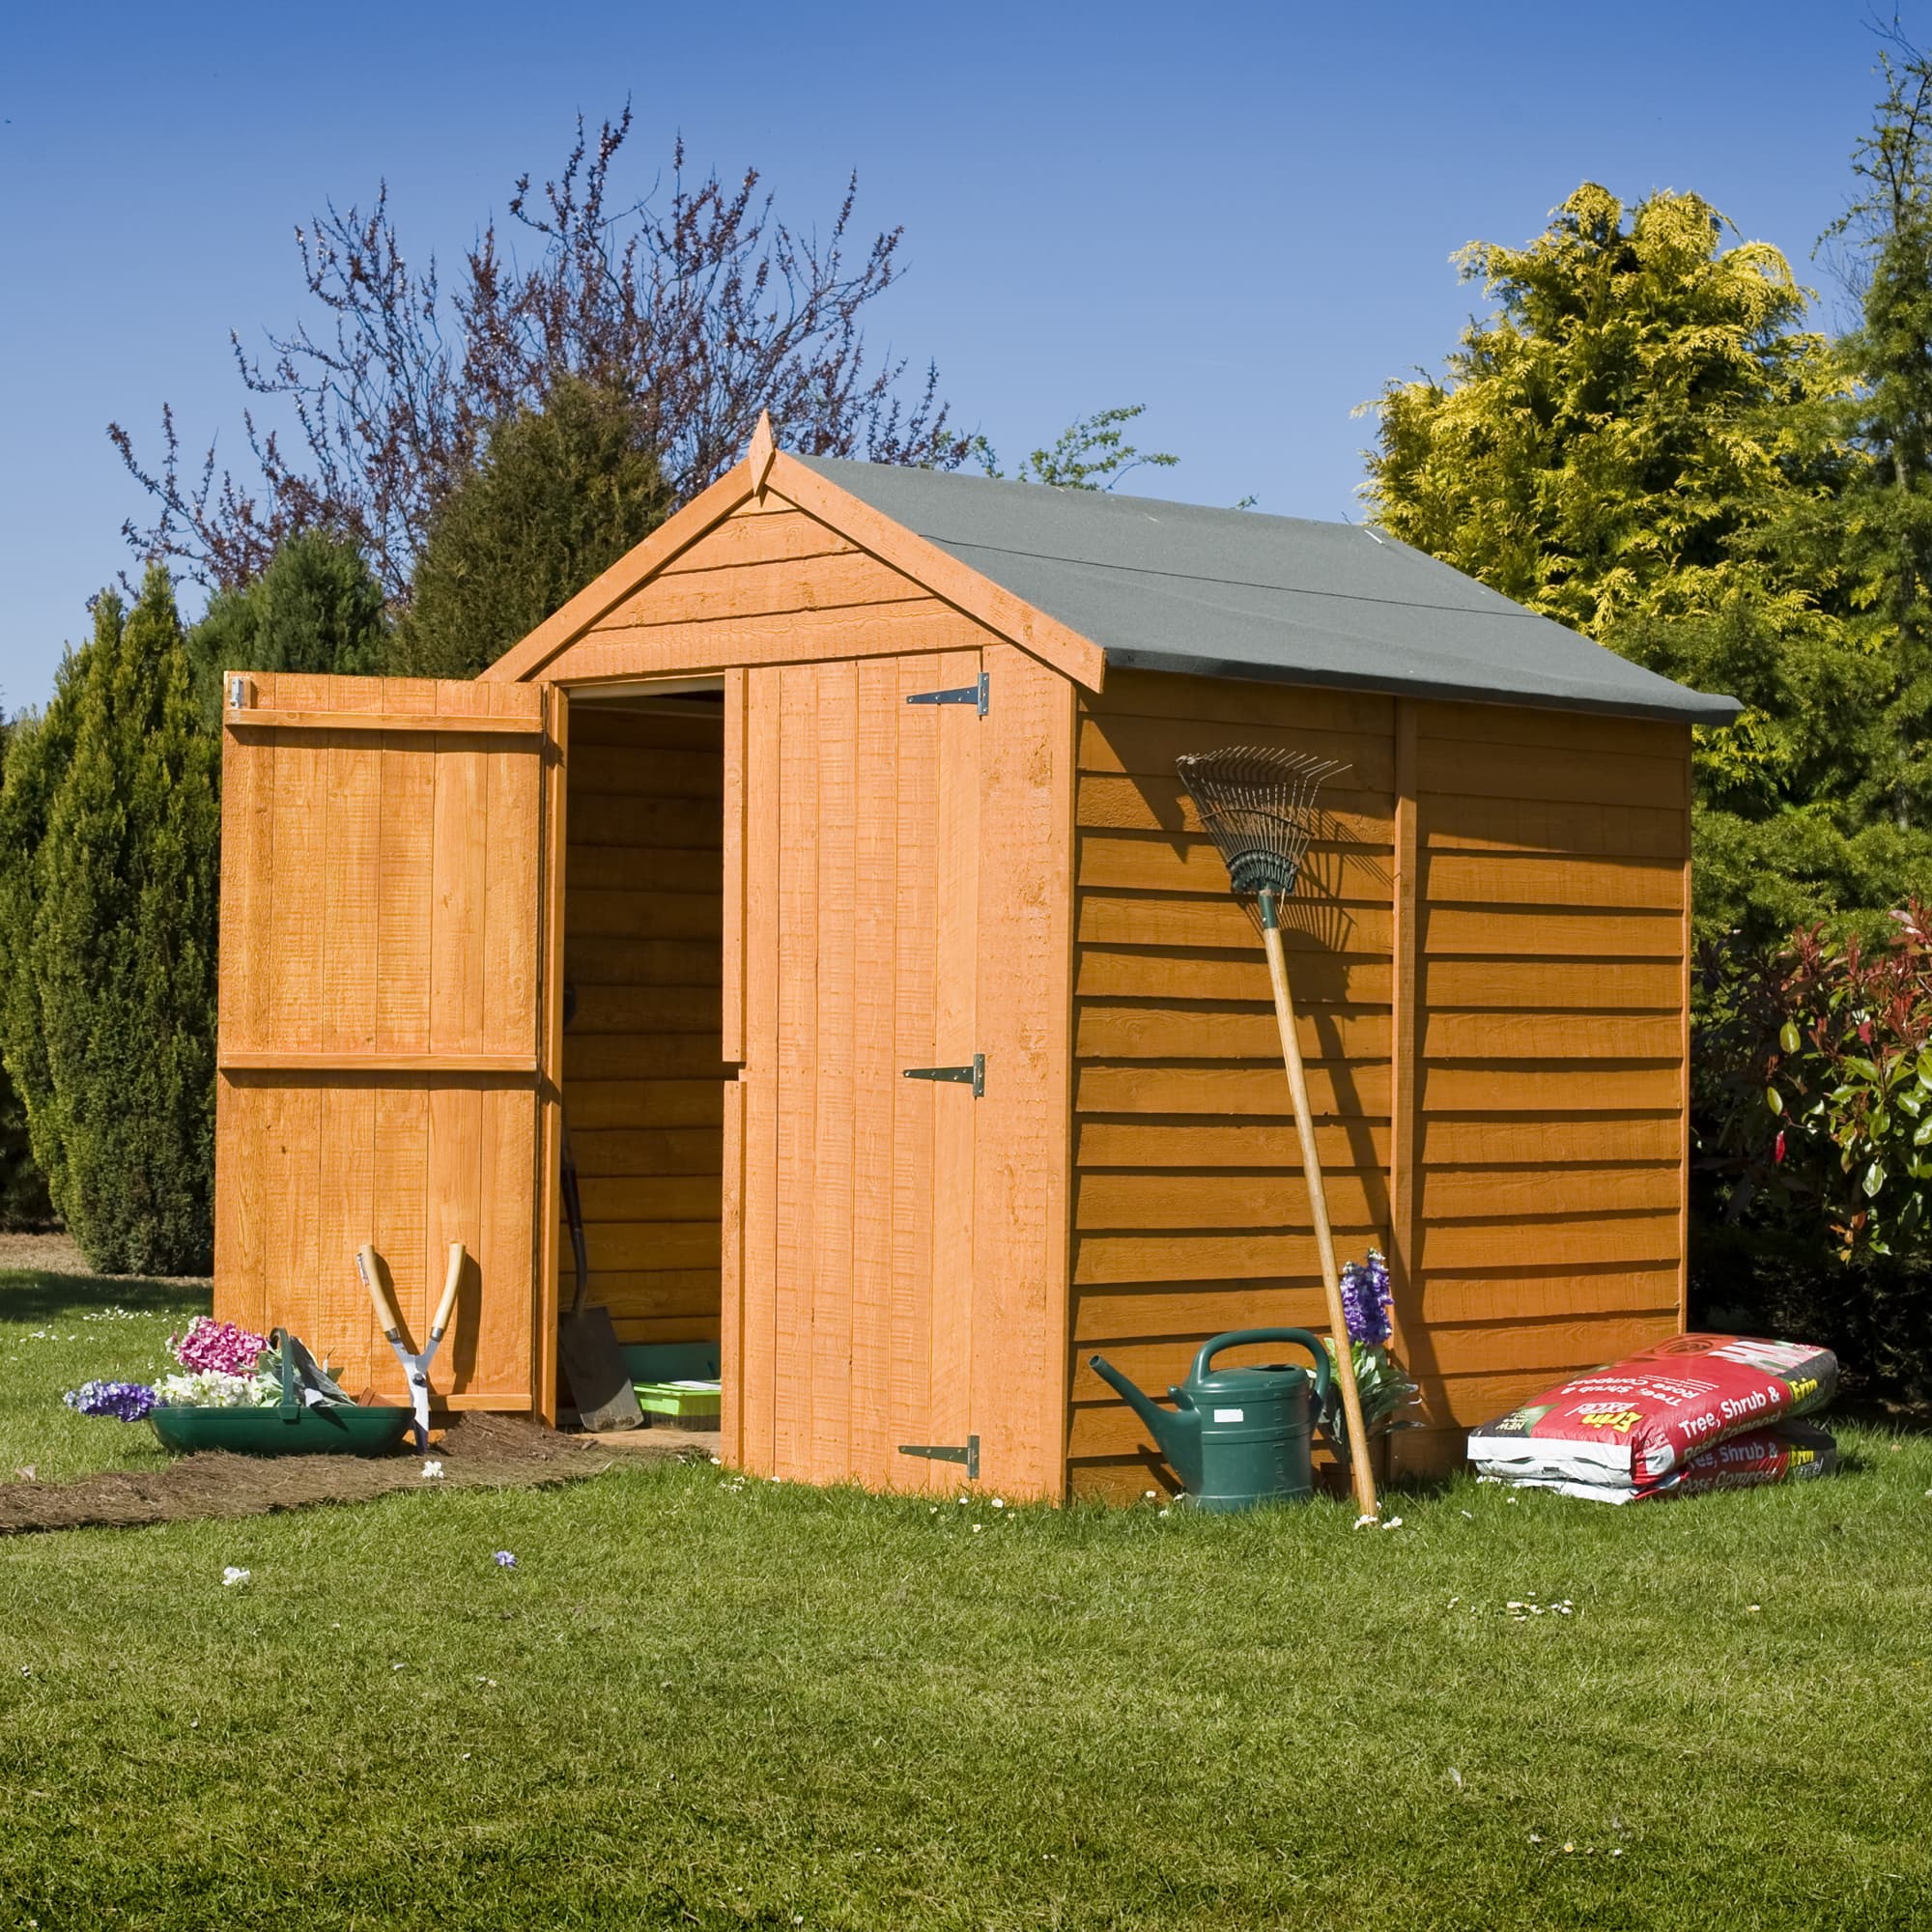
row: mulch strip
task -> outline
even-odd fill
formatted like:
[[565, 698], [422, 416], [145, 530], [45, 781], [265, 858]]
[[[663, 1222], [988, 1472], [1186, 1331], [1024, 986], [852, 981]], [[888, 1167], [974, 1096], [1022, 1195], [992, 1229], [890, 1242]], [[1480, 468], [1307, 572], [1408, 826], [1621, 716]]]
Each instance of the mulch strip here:
[[[222, 1452], [192, 1453], [156, 1471], [110, 1471], [68, 1481], [0, 1483], [0, 1535], [94, 1526], [140, 1526], [193, 1520], [243, 1518], [327, 1503], [354, 1502], [425, 1486], [422, 1457], [413, 1451], [376, 1458], [330, 1455], [250, 1457]], [[544, 1488], [583, 1480], [613, 1465], [607, 1447], [554, 1432], [526, 1418], [467, 1412], [452, 1418], [430, 1456], [443, 1463], [442, 1488]], [[668, 1459], [707, 1454], [703, 1444], [671, 1431], [654, 1431], [657, 1441], [639, 1440], [625, 1455]]]

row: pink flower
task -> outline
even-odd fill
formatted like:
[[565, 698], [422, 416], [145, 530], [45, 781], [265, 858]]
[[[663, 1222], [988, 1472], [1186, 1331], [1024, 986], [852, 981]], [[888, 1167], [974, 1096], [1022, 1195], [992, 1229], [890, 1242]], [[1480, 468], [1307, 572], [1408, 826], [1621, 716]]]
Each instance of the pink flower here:
[[169, 1338], [169, 1350], [184, 1369], [238, 1376], [251, 1375], [262, 1352], [268, 1348], [267, 1338], [229, 1322], [217, 1323], [208, 1316], [196, 1317], [183, 1336]]

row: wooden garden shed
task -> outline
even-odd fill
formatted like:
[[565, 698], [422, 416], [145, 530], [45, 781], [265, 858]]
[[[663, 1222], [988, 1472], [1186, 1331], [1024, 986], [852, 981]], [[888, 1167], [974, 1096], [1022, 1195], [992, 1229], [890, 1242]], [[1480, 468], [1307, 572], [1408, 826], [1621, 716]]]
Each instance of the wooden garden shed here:
[[558, 1139], [566, 1117], [582, 1175], [593, 1290], [629, 1342], [716, 1342], [728, 1461], [784, 1478], [950, 1489], [967, 1470], [900, 1450], [974, 1445], [980, 1483], [1008, 1495], [1142, 1490], [1160, 1472], [1138, 1422], [1084, 1367], [1096, 1347], [1157, 1392], [1209, 1332], [1264, 1322], [1321, 1326], [1319, 1279], [1260, 945], [1177, 786], [1176, 754], [1232, 743], [1284, 744], [1348, 759], [1293, 905], [1289, 942], [1339, 1247], [1391, 1256], [1401, 1351], [1423, 1388], [1422, 1428], [1397, 1441], [1398, 1466], [1442, 1464], [1463, 1431], [1556, 1378], [1675, 1331], [1684, 1317], [1690, 729], [1735, 716], [1368, 529], [781, 453], [762, 428], [746, 459], [471, 684], [240, 674], [226, 714], [216, 1313], [292, 1326], [357, 1381], [395, 1382], [353, 1267], [362, 1240], [383, 1251], [418, 1337], [451, 1239], [473, 1258], [436, 1382], [450, 1406], [557, 1412]]

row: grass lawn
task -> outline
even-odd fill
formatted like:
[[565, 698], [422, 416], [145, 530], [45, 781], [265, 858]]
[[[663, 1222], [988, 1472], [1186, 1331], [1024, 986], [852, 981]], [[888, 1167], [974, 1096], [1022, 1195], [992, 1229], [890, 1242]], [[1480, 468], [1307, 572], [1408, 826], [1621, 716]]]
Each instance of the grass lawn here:
[[[369, 1505], [238, 1521], [0, 1540], [0, 1927], [805, 1927], [1905, 1928], [1932, 1921], [1932, 1440], [1846, 1429], [1850, 1471], [1814, 1487], [1620, 1510], [1473, 1487], [1396, 1497], [1401, 1529], [1354, 1532], [1344, 1503], [1237, 1520], [882, 1499], [740, 1480], [714, 1467], [626, 1468], [555, 1492], [414, 1492]], [[149, 1454], [138, 1429], [68, 1417], [56, 1397], [80, 1375], [142, 1370], [180, 1304], [117, 1284], [35, 1285], [0, 1279], [0, 1480], [29, 1460], [45, 1475]], [[1576, 1608], [1517, 1621], [1504, 1605], [1532, 1596]], [[136, 1320], [85, 1324], [95, 1289]]]

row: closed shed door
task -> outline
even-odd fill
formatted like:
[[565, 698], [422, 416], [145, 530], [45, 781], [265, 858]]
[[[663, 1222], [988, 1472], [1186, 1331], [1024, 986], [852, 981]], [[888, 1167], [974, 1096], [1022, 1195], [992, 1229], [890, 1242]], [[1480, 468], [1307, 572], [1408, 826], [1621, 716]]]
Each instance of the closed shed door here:
[[980, 1103], [967, 1082], [906, 1077], [906, 1069], [971, 1065], [979, 1045], [976, 1009], [981, 723], [975, 704], [908, 702], [909, 697], [978, 683], [980, 653], [767, 668], [745, 672], [735, 720], [727, 715], [727, 866], [742, 881], [742, 906], [726, 920], [726, 1037], [741, 1025], [742, 1072], [727, 1099], [726, 1271], [727, 1450], [754, 1471], [810, 1480], [857, 1479], [873, 1487], [945, 1488], [965, 1480], [960, 1463], [902, 1456], [901, 1445], [963, 1447], [974, 1434], [975, 1142]]
[[548, 1406], [551, 1315], [539, 1281], [538, 1207], [549, 1166], [547, 1081], [554, 975], [546, 969], [544, 909], [554, 877], [561, 699], [538, 686], [281, 675], [246, 680], [243, 708], [225, 708], [215, 1312], [260, 1329], [284, 1324], [340, 1368], [346, 1386], [401, 1392], [402, 1377], [379, 1334], [355, 1265], [358, 1246], [373, 1241], [392, 1277], [404, 1324], [422, 1347], [451, 1241], [462, 1241], [470, 1261], [452, 1325], [432, 1374], [438, 1397], [460, 1406], [516, 1409]]

